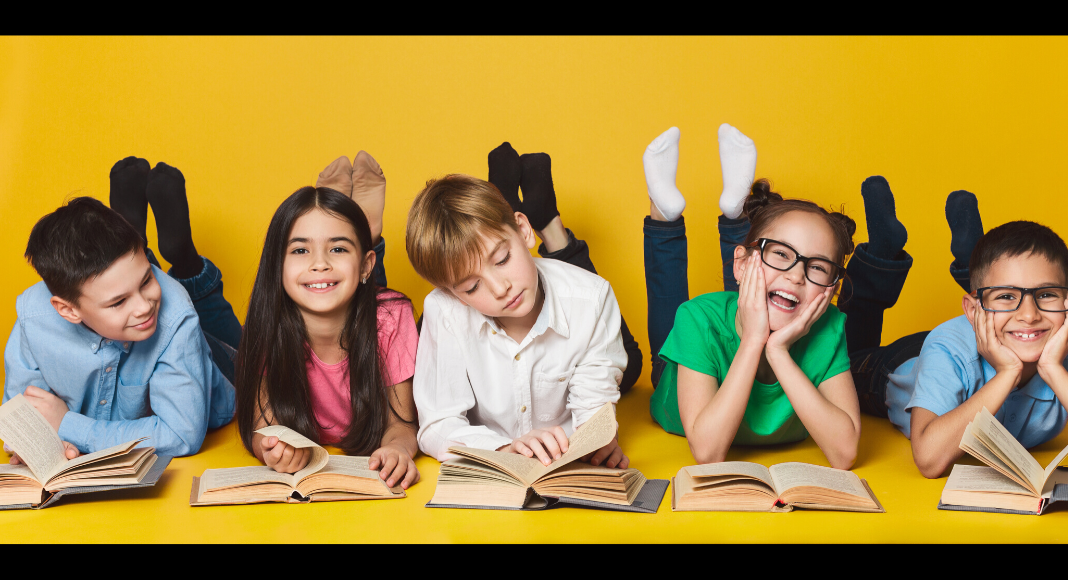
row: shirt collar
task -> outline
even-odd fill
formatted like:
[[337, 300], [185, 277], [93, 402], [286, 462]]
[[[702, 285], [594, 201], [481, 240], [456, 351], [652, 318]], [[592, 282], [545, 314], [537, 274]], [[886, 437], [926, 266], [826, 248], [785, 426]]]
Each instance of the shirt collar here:
[[[1025, 395], [1037, 400], [1052, 401], [1056, 399], [1056, 396], [1052, 389], [1042, 378], [1037, 372], [1027, 383], [1010, 393], [1010, 397], [1014, 395]], [[989, 382], [996, 374], [995, 370], [986, 359], [981, 356], [979, 358], [982, 366], [984, 383]]]
[[76, 325], [78, 334], [83, 338], [94, 353], [98, 352], [102, 347], [113, 345], [124, 352], [128, 352], [133, 343], [130, 341], [116, 341], [103, 337], [83, 324]]

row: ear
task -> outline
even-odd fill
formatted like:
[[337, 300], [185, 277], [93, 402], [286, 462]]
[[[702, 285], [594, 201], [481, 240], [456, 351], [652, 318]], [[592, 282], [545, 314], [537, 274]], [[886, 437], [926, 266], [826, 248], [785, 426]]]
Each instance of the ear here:
[[515, 217], [518, 227], [517, 231], [524, 242], [527, 249], [532, 249], [536, 247], [537, 241], [534, 231], [527, 218], [522, 212], [515, 212]]
[[59, 315], [68, 321], [74, 324], [79, 324], [82, 322], [82, 318], [75, 305], [59, 297], [54, 296], [50, 299], [50, 303]]
[[743, 262], [749, 252], [744, 246], [739, 245], [735, 247], [734, 254], [734, 260], [732, 264], [735, 280], [741, 280], [744, 269]]
[[367, 251], [364, 256], [363, 263], [361, 267], [361, 281], [365, 279], [371, 279], [373, 269], [376, 264], [377, 257], [374, 251]]
[[965, 294], [962, 299], [962, 310], [974, 329], [975, 325], [975, 316], [977, 311], [980, 307], [977, 298], [970, 295], [971, 294]]

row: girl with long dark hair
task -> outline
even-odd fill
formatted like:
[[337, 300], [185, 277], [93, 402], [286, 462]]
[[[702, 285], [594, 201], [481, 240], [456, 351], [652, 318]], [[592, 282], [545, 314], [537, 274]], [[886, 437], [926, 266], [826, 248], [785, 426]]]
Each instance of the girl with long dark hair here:
[[291, 473], [302, 469], [310, 460], [310, 452], [253, 432], [267, 425], [284, 425], [319, 443], [336, 445], [349, 454], [370, 455], [369, 468], [379, 470], [386, 485], [408, 487], [420, 478], [413, 460], [416, 450], [416, 414], [412, 394], [417, 335], [410, 301], [399, 293], [378, 285], [374, 271], [377, 260], [367, 217], [356, 202], [334, 189], [303, 187], [286, 199], [274, 214], [267, 233], [238, 356], [237, 382], [237, 419], [243, 443], [259, 459], [277, 471]]

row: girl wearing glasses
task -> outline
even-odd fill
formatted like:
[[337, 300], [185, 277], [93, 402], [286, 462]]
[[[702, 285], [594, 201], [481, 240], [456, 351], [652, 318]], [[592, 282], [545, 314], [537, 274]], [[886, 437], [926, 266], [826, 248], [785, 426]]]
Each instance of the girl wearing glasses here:
[[718, 130], [724, 183], [719, 224], [726, 290], [688, 300], [687, 255], [683, 210], [686, 202], [674, 184], [678, 158], [679, 129], [673, 127], [650, 143], [643, 158], [651, 205], [645, 224], [645, 263], [655, 391], [650, 412], [666, 431], [685, 436], [698, 463], [723, 462], [732, 443], [764, 445], [801, 441], [811, 434], [833, 467], [848, 469], [855, 460], [860, 432], [860, 409], [851, 374], [845, 336], [845, 315], [829, 303], [843, 275], [845, 258], [853, 251], [854, 221], [843, 214], [827, 212], [812, 202], [782, 199], [764, 179], [753, 183], [756, 155], [754, 142], [726, 123]]

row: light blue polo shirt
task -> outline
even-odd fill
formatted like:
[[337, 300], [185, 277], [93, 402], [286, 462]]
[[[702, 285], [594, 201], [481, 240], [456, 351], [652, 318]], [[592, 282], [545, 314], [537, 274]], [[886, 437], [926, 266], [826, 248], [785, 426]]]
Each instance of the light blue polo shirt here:
[[[924, 408], [940, 416], [953, 410], [973, 395], [995, 375], [993, 367], [978, 354], [974, 330], [966, 317], [962, 315], [938, 326], [925, 339], [920, 355], [905, 362], [888, 377], [886, 401], [891, 422], [908, 437], [910, 433], [911, 408], [916, 407]], [[1068, 421], [1068, 412], [1037, 372], [1026, 384], [1012, 392], [995, 416], [1024, 447], [1030, 448], [1046, 442], [1060, 434]]]

